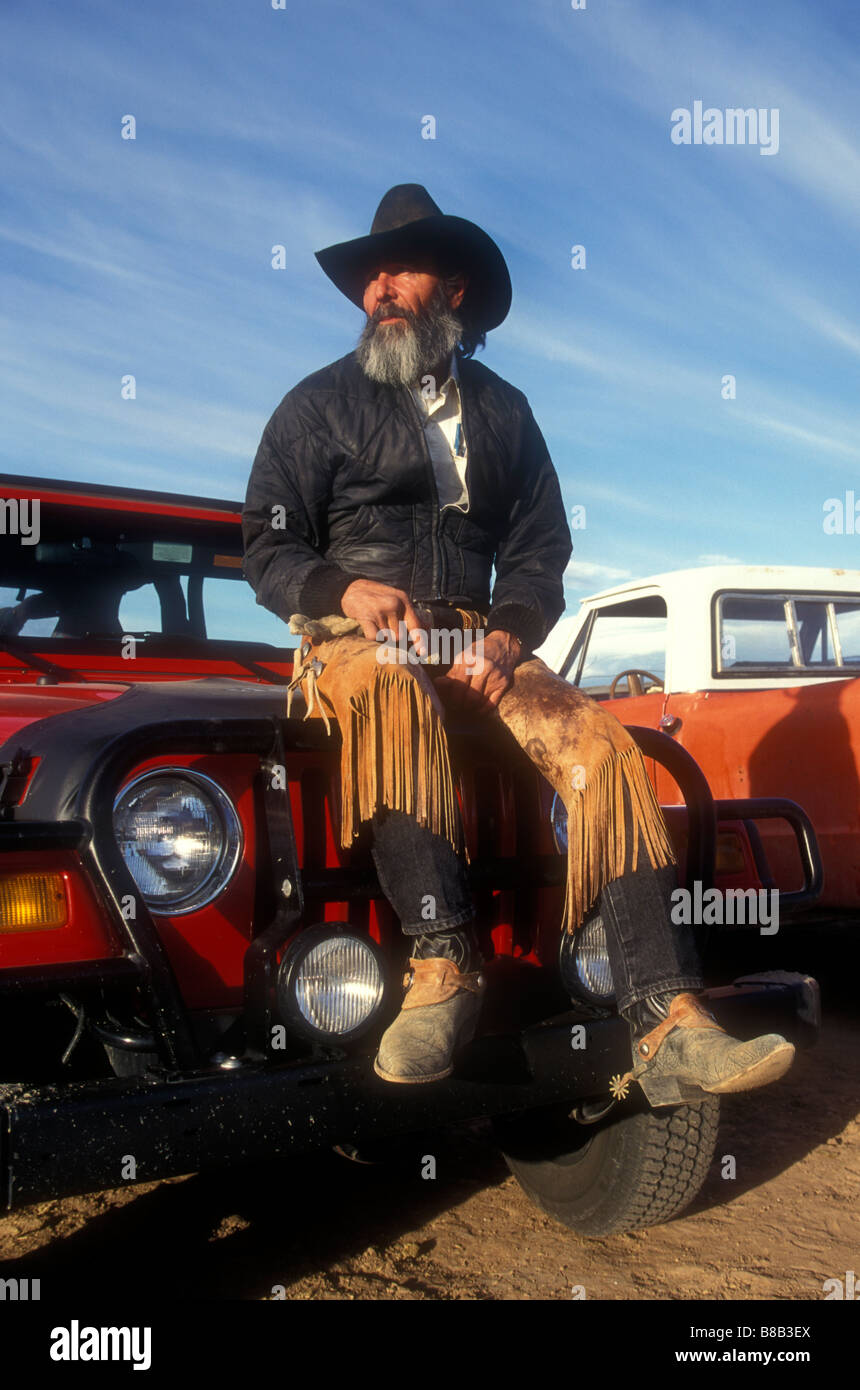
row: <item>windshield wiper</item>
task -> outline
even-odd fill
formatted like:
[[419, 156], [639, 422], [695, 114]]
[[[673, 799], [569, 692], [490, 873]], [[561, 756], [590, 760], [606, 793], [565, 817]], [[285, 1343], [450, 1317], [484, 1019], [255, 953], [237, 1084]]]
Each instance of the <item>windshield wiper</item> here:
[[84, 681], [84, 676], [77, 670], [59, 665], [32, 652], [20, 642], [13, 637], [0, 634], [0, 650], [4, 650], [30, 668], [41, 672], [54, 678], [53, 683], [59, 683], [63, 681]]

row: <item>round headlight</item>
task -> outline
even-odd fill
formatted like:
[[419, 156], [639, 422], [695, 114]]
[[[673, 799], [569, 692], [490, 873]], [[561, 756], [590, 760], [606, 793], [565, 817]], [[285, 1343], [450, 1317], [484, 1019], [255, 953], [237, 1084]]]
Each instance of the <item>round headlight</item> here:
[[607, 950], [604, 923], [598, 910], [592, 910], [580, 927], [572, 934], [565, 933], [562, 937], [559, 961], [562, 978], [569, 993], [585, 1000], [601, 1004], [608, 1004], [614, 997], [614, 983]]
[[233, 803], [210, 777], [181, 767], [146, 772], [128, 784], [116, 798], [113, 815], [114, 832], [123, 857], [150, 910], [168, 915], [190, 913], [209, 903], [222, 892], [236, 869], [242, 849], [241, 825]]
[[290, 944], [280, 964], [278, 976], [278, 1000], [284, 1020], [301, 1032], [318, 1038], [349, 1039], [364, 1031], [372, 1024], [382, 1004], [385, 984], [381, 951], [369, 937], [333, 926], [303, 930]]

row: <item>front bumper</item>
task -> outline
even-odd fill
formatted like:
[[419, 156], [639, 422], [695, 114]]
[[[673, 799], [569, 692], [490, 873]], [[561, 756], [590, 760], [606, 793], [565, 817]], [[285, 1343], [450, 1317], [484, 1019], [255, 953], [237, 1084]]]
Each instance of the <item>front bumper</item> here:
[[[201, 1166], [286, 1157], [318, 1148], [431, 1129], [482, 1116], [520, 1112], [560, 1102], [575, 1102], [607, 1095], [610, 1075], [627, 1070], [630, 1062], [629, 1029], [620, 1017], [585, 1020], [574, 1009], [514, 1034], [479, 1037], [464, 1054], [456, 1076], [428, 1086], [390, 1086], [374, 1075], [369, 1056], [277, 1066], [252, 1063], [227, 1071], [212, 1069], [165, 1081], [113, 1079], [33, 1088], [19, 1085], [0, 1086], [0, 1210], [120, 1185], [134, 1160], [134, 1182], [151, 1181], [198, 1170]], [[820, 1021], [817, 983], [809, 977], [779, 972], [709, 992], [710, 1005], [721, 1024], [735, 1036], [746, 1038], [777, 1031], [801, 1048], [814, 1044]], [[585, 1046], [572, 1046], [572, 1026], [585, 1026]]]

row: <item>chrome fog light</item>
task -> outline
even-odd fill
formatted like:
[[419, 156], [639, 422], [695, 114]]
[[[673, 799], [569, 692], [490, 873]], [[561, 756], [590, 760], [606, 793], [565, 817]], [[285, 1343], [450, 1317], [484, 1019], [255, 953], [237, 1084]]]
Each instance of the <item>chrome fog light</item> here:
[[350, 1040], [370, 1028], [382, 1007], [385, 985], [385, 965], [382, 951], [372, 939], [352, 929], [332, 924], [304, 930], [289, 944], [278, 969], [277, 994], [280, 1013], [287, 1026], [318, 1039]]
[[598, 910], [592, 909], [581, 926], [572, 934], [563, 933], [560, 949], [559, 963], [562, 979], [566, 988], [570, 994], [596, 1004], [607, 1005], [614, 999], [615, 988], [607, 950], [604, 923]]

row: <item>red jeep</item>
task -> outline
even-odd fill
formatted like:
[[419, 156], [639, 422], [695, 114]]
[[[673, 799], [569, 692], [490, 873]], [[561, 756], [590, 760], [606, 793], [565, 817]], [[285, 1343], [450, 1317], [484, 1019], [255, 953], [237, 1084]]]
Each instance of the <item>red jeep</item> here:
[[[609, 1079], [630, 1065], [629, 1029], [616, 1012], [599, 911], [572, 937], [560, 936], [565, 862], [556, 843], [564, 811], [502, 724], [484, 718], [449, 728], [489, 984], [480, 1031], [453, 1077], [430, 1087], [392, 1087], [374, 1075], [371, 1062], [379, 1035], [397, 1009], [407, 945], [380, 890], [364, 838], [346, 853], [338, 845], [339, 732], [284, 708], [292, 660], [283, 624], [259, 607], [243, 575], [239, 503], [22, 477], [0, 476], [0, 686], [0, 1208], [198, 1169], [333, 1145], [350, 1154], [389, 1139], [479, 1117], [491, 1116], [509, 1165], [533, 1200], [576, 1231], [597, 1236], [665, 1220], [693, 1199], [710, 1165], [716, 1136], [718, 1099], [651, 1112], [637, 1091], [621, 1103], [610, 1097]], [[805, 886], [781, 900], [782, 915], [814, 898], [821, 882], [815, 838], [801, 808], [783, 801], [714, 804], [695, 762], [665, 734], [633, 729], [646, 755], [669, 769], [687, 804], [664, 808], [687, 882], [713, 883], [718, 823], [781, 815], [793, 824], [805, 870]], [[807, 977], [774, 972], [711, 994], [711, 1006], [725, 1027], [741, 1038], [773, 1030], [807, 1046], [818, 1030], [818, 987]], [[759, 846], [749, 845], [750, 884], [770, 887]]]

